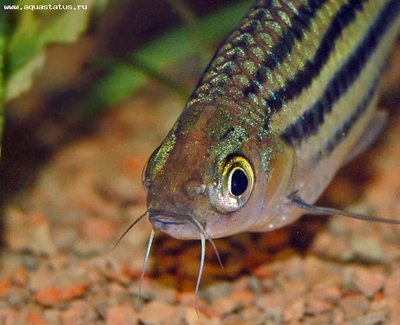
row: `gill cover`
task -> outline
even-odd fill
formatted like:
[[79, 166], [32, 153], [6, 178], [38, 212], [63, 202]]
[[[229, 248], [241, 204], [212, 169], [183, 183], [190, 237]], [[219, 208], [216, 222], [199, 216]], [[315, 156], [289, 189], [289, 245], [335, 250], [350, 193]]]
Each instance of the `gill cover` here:
[[260, 175], [257, 179], [263, 187], [264, 197], [258, 220], [252, 226], [249, 230], [259, 232], [272, 230], [283, 226], [298, 218], [295, 209], [287, 208], [287, 197], [294, 189], [296, 178], [296, 156], [294, 147], [280, 138], [276, 137], [264, 142], [260, 149], [261, 160]]
[[[228, 155], [216, 168], [215, 182], [209, 188], [210, 203], [216, 210], [222, 214], [221, 218], [228, 218], [232, 233], [236, 233], [244, 231], [267, 231], [281, 226], [290, 222], [284, 209], [287, 195], [293, 191], [293, 184], [296, 161], [293, 147], [277, 137], [269, 137], [263, 140], [251, 140], [244, 144], [239, 152]], [[284, 224], [281, 220], [287, 220]]]

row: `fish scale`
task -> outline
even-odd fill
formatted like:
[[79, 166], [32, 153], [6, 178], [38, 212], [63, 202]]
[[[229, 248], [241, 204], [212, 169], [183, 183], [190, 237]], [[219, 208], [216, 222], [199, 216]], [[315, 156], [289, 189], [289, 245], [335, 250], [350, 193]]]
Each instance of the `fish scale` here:
[[[219, 50], [219, 56], [216, 60], [216, 65], [211, 67], [210, 71], [206, 73], [203, 80], [206, 83], [198, 90], [203, 91], [207, 91], [214, 85], [208, 85], [210, 82], [209, 75], [216, 76], [215, 70], [220, 70], [220, 63], [233, 62], [239, 69], [238, 74], [244, 74], [249, 79], [253, 79], [256, 72], [255, 65], [259, 68], [262, 64], [262, 56], [264, 56], [267, 48], [271, 47], [274, 39], [279, 39], [282, 34], [282, 28], [287, 26], [281, 26], [284, 24], [283, 20], [279, 22], [275, 21], [271, 12], [275, 10], [279, 11], [283, 10], [280, 2], [275, 2], [274, 7], [266, 9], [259, 8], [253, 18], [245, 19], [239, 28], [233, 33], [232, 37], [228, 38], [227, 43]], [[233, 80], [235, 76], [231, 71], [219, 71], [230, 76]], [[263, 27], [263, 32], [258, 36], [258, 31]], [[246, 87], [246, 83], [242, 83], [241, 87]], [[198, 94], [199, 97], [204, 97], [204, 94]], [[224, 88], [217, 90], [223, 92]], [[274, 16], [283, 16], [277, 14]], [[226, 88], [230, 85], [224, 85]], [[236, 79], [240, 79], [239, 75]]]

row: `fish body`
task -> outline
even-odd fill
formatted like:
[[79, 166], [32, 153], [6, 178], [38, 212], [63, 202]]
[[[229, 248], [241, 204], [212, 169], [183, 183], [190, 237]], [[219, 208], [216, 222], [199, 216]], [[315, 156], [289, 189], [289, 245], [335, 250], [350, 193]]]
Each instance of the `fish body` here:
[[375, 109], [376, 99], [383, 67], [400, 27], [400, 0], [264, 0], [256, 2], [248, 14], [220, 47], [199, 82], [174, 126], [150, 158], [144, 174], [144, 183], [148, 193], [147, 202], [149, 218], [154, 227], [180, 239], [219, 238], [247, 231], [261, 232], [276, 229], [294, 221], [305, 212], [297, 202], [313, 203], [325, 189], [337, 171], [348, 159], [352, 152], [362, 145], [366, 135], [382, 125]]

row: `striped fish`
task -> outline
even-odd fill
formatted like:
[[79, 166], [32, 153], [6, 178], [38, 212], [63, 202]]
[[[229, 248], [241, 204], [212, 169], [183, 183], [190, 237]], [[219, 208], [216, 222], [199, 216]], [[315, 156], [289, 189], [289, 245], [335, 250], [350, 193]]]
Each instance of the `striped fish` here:
[[382, 127], [386, 115], [375, 110], [376, 99], [385, 60], [400, 28], [400, 0], [263, 0], [257, 2], [219, 49], [203, 75], [179, 118], [165, 139], [149, 159], [144, 176], [144, 183], [148, 192], [146, 213], [141, 217], [148, 216], [153, 227], [146, 256], [146, 262], [155, 230], [161, 230], [178, 239], [202, 239], [202, 254], [197, 291], [204, 262], [204, 246], [207, 239], [213, 244], [212, 239], [247, 231], [264, 232], [281, 227], [299, 218], [303, 213], [338, 214], [356, 218], [393, 223], [400, 221], [365, 216], [313, 205], [340, 167], [353, 155], [365, 148]]

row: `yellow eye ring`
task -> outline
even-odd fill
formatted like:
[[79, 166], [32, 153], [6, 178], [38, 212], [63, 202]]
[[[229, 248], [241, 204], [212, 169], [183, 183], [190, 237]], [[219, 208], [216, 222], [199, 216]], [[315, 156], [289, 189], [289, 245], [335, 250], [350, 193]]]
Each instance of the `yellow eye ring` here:
[[247, 159], [241, 156], [234, 156], [226, 163], [223, 169], [222, 176], [222, 185], [225, 198], [226, 197], [230, 197], [238, 200], [238, 206], [242, 206], [249, 198], [253, 188], [254, 184], [254, 174], [253, 169], [251, 165]]

